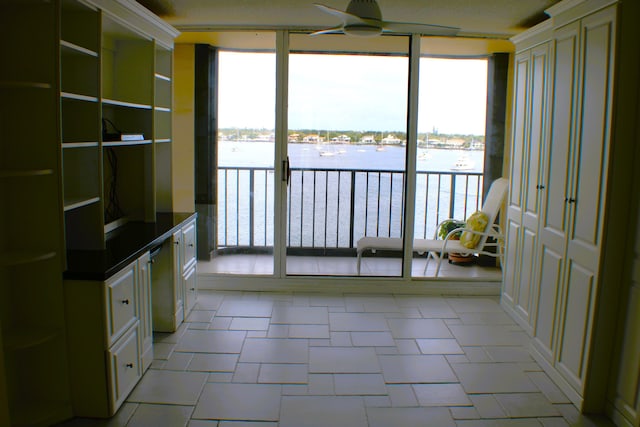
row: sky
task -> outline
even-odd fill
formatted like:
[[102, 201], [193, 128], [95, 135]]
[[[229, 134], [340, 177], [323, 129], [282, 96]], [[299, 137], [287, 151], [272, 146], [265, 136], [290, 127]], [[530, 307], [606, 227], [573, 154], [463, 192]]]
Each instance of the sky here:
[[[408, 59], [404, 57], [291, 54], [289, 61], [289, 129], [299, 129], [373, 131], [405, 131], [406, 125]], [[420, 64], [418, 126], [419, 132], [431, 132], [435, 129], [441, 133], [483, 135], [485, 131], [487, 60], [463, 60], [422, 58]], [[221, 52], [219, 66], [219, 128], [257, 128], [274, 129], [275, 119], [275, 53]]]

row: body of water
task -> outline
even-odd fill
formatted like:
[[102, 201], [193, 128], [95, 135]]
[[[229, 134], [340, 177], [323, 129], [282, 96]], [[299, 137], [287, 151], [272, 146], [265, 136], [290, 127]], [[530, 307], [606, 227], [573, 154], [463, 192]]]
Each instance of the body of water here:
[[[288, 218], [287, 241], [289, 246], [303, 247], [344, 248], [352, 247], [359, 237], [367, 235], [399, 237], [402, 229], [404, 202], [403, 192], [404, 178], [405, 146], [391, 146], [330, 144], [288, 144], [290, 164], [293, 170], [288, 190]], [[219, 144], [218, 237], [220, 246], [271, 246], [273, 242], [273, 196], [274, 192], [273, 171], [274, 144], [265, 142], [234, 142], [224, 141]], [[419, 149], [417, 162], [415, 232], [415, 238], [431, 238], [439, 221], [451, 217], [463, 219], [477, 209], [481, 178], [466, 173], [482, 173], [484, 151]], [[467, 169], [453, 170], [465, 158]], [[269, 170], [235, 170], [236, 168], [266, 168]], [[454, 208], [450, 212], [452, 197]]]
[[[292, 168], [347, 169], [374, 170], [404, 170], [406, 147], [402, 146], [382, 146], [381, 150], [374, 145], [336, 144], [297, 144], [288, 144], [288, 154], [290, 162]], [[249, 142], [219, 141], [219, 166], [273, 167], [273, 162], [275, 150], [274, 143], [264, 142]], [[417, 157], [417, 170], [432, 172], [453, 172], [452, 168], [461, 157], [467, 158], [472, 167], [464, 172], [483, 172], [484, 151], [471, 150], [424, 149], [419, 147]]]

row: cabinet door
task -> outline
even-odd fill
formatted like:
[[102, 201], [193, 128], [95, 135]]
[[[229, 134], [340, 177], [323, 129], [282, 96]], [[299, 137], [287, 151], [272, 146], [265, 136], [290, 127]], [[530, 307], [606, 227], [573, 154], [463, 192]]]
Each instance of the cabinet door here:
[[517, 284], [516, 283], [519, 272], [520, 248], [520, 226], [522, 219], [522, 190], [523, 160], [526, 147], [527, 108], [528, 100], [530, 52], [526, 51], [516, 55], [515, 76], [515, 91], [513, 125], [514, 130], [511, 161], [510, 188], [508, 199], [506, 232], [507, 238], [506, 256], [503, 291], [503, 300], [509, 306], [513, 306], [516, 299]]
[[197, 298], [197, 282], [196, 265], [194, 264], [187, 272], [184, 276], [183, 283], [184, 288], [185, 304], [185, 317], [190, 313], [194, 306]]
[[522, 186], [524, 190], [522, 197], [522, 228], [520, 256], [520, 267], [517, 292], [516, 311], [519, 317], [524, 320], [525, 325], [530, 326], [527, 331], [532, 332], [534, 307], [537, 293], [535, 279], [535, 271], [539, 221], [540, 196], [545, 187], [542, 181], [540, 164], [545, 155], [547, 138], [546, 127], [549, 57], [549, 44], [545, 43], [532, 49], [530, 65], [530, 94], [529, 98], [528, 129], [529, 135], [524, 158], [525, 166], [523, 173], [524, 181]]
[[183, 273], [185, 273], [196, 260], [196, 224], [195, 220], [185, 225], [182, 229], [183, 260]]
[[136, 304], [136, 289], [137, 273], [136, 263], [132, 263], [106, 282], [106, 297], [107, 311], [106, 315], [108, 328], [107, 329], [107, 341], [108, 345], [112, 345], [116, 341], [136, 320], [137, 309]]
[[184, 260], [183, 251], [183, 242], [182, 229], [172, 235], [172, 242], [174, 270], [174, 287], [176, 306], [176, 319], [180, 324], [185, 319], [184, 301], [184, 287], [182, 283], [183, 281], [183, 258]]
[[576, 91], [578, 62], [578, 48], [579, 22], [562, 27], [554, 32], [553, 48], [554, 52], [553, 95], [550, 100], [551, 115], [549, 148], [543, 183], [546, 189], [542, 193], [542, 200], [539, 236], [539, 247], [538, 252], [540, 273], [536, 279], [536, 286], [538, 297], [534, 335], [534, 344], [538, 350], [548, 361], [552, 362], [555, 345], [555, 334], [564, 260], [567, 225], [566, 199], [569, 192], [570, 151], [573, 134], [573, 106], [577, 104]]
[[137, 324], [129, 330], [108, 352], [109, 364], [110, 392], [110, 413], [112, 416], [133, 388], [141, 377], [142, 373], [139, 363], [138, 329]]
[[140, 325], [139, 330], [140, 339], [141, 365], [143, 371], [149, 367], [153, 358], [153, 331], [152, 318], [151, 295], [151, 261], [149, 253], [146, 253], [138, 259], [138, 265], [137, 302]]
[[581, 66], [582, 74], [579, 85], [580, 107], [576, 129], [577, 134], [572, 192], [569, 201], [569, 210], [573, 216], [568, 235], [567, 254], [567, 286], [565, 290], [563, 315], [559, 341], [558, 368], [577, 391], [582, 392], [588, 361], [601, 247], [606, 188], [609, 139], [611, 116], [611, 103], [615, 26], [615, 9], [611, 7], [583, 19], [581, 30]]

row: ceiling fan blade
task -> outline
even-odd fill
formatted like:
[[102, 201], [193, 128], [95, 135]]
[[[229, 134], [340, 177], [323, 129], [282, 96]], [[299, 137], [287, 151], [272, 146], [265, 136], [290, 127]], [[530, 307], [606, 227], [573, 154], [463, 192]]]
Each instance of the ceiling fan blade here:
[[426, 35], [441, 36], [454, 36], [458, 33], [460, 29], [456, 27], [452, 27], [428, 24], [409, 23], [399, 22], [382, 22], [383, 32], [410, 33], [414, 33]]
[[322, 30], [316, 31], [310, 34], [312, 36], [324, 34], [335, 34], [339, 33], [341, 34], [344, 32], [343, 27], [333, 27], [335, 28], [330, 28]]
[[327, 13], [335, 16], [342, 20], [342, 22], [346, 25], [358, 24], [363, 23], [363, 19], [355, 15], [317, 3], [314, 3], [314, 5], [322, 10]]

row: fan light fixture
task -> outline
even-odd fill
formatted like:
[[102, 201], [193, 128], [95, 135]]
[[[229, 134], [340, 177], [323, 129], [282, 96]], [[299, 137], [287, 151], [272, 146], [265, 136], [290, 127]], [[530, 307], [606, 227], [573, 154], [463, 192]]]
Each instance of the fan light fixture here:
[[341, 26], [313, 32], [312, 35], [324, 34], [343, 33], [349, 35], [361, 37], [373, 37], [385, 32], [391, 32], [407, 34], [413, 33], [427, 35], [450, 36], [456, 35], [460, 28], [426, 24], [409, 23], [399, 22], [386, 22], [382, 20], [382, 15], [380, 9], [376, 0], [351, 0], [348, 5], [346, 11], [342, 11], [321, 4], [315, 3], [316, 6], [325, 12], [339, 18], [343, 23]]

